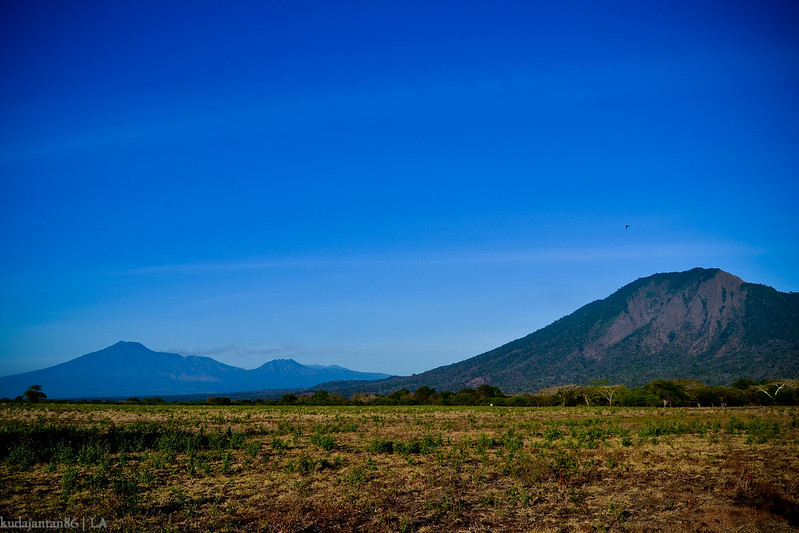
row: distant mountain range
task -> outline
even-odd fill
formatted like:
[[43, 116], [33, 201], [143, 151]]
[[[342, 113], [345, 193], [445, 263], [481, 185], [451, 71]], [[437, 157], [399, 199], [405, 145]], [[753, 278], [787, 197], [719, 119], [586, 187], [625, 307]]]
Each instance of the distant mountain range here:
[[395, 377], [375, 382], [325, 384], [317, 388], [348, 395], [358, 392], [389, 393], [405, 387], [412, 391], [421, 386], [453, 391], [488, 383], [510, 393], [535, 392], [546, 387], [568, 384], [585, 384], [605, 378], [612, 383], [639, 386], [657, 379], [692, 378], [711, 384], [729, 384], [738, 378], [765, 379], [799, 378], [799, 293], [781, 293], [767, 286], [743, 282], [740, 278], [720, 270], [696, 268], [685, 272], [658, 274], [636, 280], [606, 298], [588, 304], [569, 315], [529, 335], [467, 360], [408, 377]]
[[710, 384], [728, 384], [739, 378], [764, 379], [799, 378], [799, 293], [782, 293], [763, 285], [748, 283], [722, 270], [697, 268], [684, 272], [657, 274], [634, 281], [604, 299], [592, 302], [538, 331], [470, 359], [408, 377], [390, 377], [386, 374], [362, 373], [335, 366], [304, 366], [290, 359], [273, 360], [252, 371], [226, 365], [210, 358], [155, 352], [136, 342], [120, 342], [110, 347], [46, 369], [0, 378], [0, 397], [17, 397], [33, 384], [40, 384], [49, 398], [202, 395], [315, 388], [350, 396], [360, 392], [386, 394], [402, 388], [413, 390], [421, 386], [453, 391], [485, 384], [496, 386], [506, 393], [536, 392], [545, 387], [606, 379], [612, 383], [636, 386], [658, 379], [691, 378]]
[[306, 388], [333, 380], [370, 380], [386, 378], [388, 374], [358, 372], [337, 366], [302, 365], [291, 359], [276, 359], [250, 371], [221, 363], [209, 357], [189, 356], [153, 351], [136, 342], [120, 342], [109, 347], [45, 369], [0, 378], [0, 397], [15, 398], [33, 384], [42, 385], [42, 390], [50, 399], [81, 398], [118, 398], [136, 396], [207, 394], [274, 389], [291, 389]]

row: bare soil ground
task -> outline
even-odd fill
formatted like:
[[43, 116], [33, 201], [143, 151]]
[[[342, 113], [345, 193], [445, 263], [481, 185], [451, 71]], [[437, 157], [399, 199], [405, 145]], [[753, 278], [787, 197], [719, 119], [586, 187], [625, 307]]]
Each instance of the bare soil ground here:
[[247, 531], [294, 532], [337, 531], [791, 531], [799, 529], [799, 408], [606, 408], [389, 407], [131, 406], [46, 404], [37, 406], [0, 406], [0, 515], [6, 524], [71, 518], [112, 531]]

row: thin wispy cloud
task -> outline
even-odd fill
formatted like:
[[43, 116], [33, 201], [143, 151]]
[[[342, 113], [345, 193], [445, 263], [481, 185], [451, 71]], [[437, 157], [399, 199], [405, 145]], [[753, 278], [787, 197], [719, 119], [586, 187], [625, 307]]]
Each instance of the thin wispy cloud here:
[[219, 347], [188, 349], [175, 349], [167, 350], [187, 356], [194, 355], [208, 357], [246, 368], [253, 368], [272, 360], [294, 358], [304, 353], [308, 348], [298, 345], [284, 345], [269, 347], [245, 347], [231, 344], [226, 346]]
[[546, 248], [522, 250], [491, 250], [396, 254], [313, 255], [290, 257], [267, 257], [236, 261], [204, 262], [152, 266], [129, 270], [120, 274], [128, 276], [141, 276], [179, 274], [216, 274], [279, 269], [314, 269], [372, 267], [427, 267], [457, 265], [470, 266], [484, 264], [495, 265], [525, 263], [585, 262], [652, 259], [681, 257], [686, 258], [716, 258], [754, 256], [764, 253], [760, 249], [743, 244], [710, 242], [683, 242], [651, 245], [630, 245], [599, 247]]

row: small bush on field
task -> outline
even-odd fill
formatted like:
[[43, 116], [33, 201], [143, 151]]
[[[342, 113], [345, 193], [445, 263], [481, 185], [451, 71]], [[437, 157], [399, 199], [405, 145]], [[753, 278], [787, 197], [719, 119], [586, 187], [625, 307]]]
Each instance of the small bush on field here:
[[295, 425], [285, 420], [281, 420], [278, 424], [278, 426], [275, 433], [279, 435], [291, 435], [296, 438], [303, 437], [303, 432], [301, 427], [298, 423], [295, 427]]
[[577, 458], [569, 453], [562, 450], [557, 450], [548, 456], [550, 463], [550, 467], [554, 476], [559, 479], [566, 480], [579, 471], [579, 462]]
[[336, 446], [335, 440], [332, 436], [328, 435], [322, 435], [316, 434], [311, 436], [310, 440], [312, 444], [314, 444], [327, 451], [332, 451]]
[[289, 447], [287, 443], [278, 437], [273, 437], [271, 441], [271, 446], [275, 451], [282, 452], [288, 449]]
[[571, 436], [574, 441], [574, 447], [579, 448], [594, 449], [600, 444], [605, 444], [605, 439], [613, 433], [609, 429], [594, 426], [589, 428], [581, 427], [574, 427], [571, 432]]
[[17, 466], [23, 469], [29, 468], [37, 462], [38, 458], [32, 442], [25, 440], [16, 445], [11, 449], [6, 458], [7, 464]]
[[438, 448], [444, 445], [443, 437], [441, 434], [435, 435], [429, 434], [425, 434], [422, 438], [422, 453], [426, 454], [436, 448]]
[[709, 424], [704, 423], [696, 421], [692, 421], [689, 425], [689, 433], [695, 434], [704, 437], [709, 429]]
[[656, 437], [666, 435], [682, 435], [689, 432], [689, 427], [680, 422], [672, 420], [657, 420], [659, 421], [651, 422], [647, 421], [639, 431], [638, 434], [640, 438]]
[[71, 466], [66, 469], [66, 470], [62, 478], [61, 485], [62, 491], [64, 495], [68, 495], [72, 493], [77, 489], [78, 485], [79, 472], [77, 467]]
[[345, 477], [345, 479], [352, 487], [356, 489], [360, 489], [362, 485], [368, 478], [368, 474], [366, 468], [358, 466], [353, 468]]
[[774, 438], [782, 436], [782, 425], [777, 421], [769, 422], [762, 418], [751, 416], [748, 421], [744, 421], [733, 416], [723, 427], [725, 431], [733, 435], [742, 433], [747, 435], [746, 444], [763, 444]]
[[239, 449], [245, 446], [246, 440], [246, 435], [242, 433], [229, 433], [229, 447], [233, 449]]
[[262, 446], [262, 442], [258, 440], [254, 440], [246, 444], [245, 450], [245, 454], [252, 458], [255, 458], [259, 452]]
[[746, 428], [746, 424], [742, 421], [737, 418], [738, 417], [733, 416], [724, 427], [725, 431], [732, 434], [735, 434], [742, 431]]
[[317, 469], [320, 471], [328, 469], [335, 470], [341, 468], [343, 464], [343, 459], [339, 456], [334, 456], [332, 460], [325, 458], [319, 459]]
[[563, 434], [559, 429], [555, 428], [549, 428], [544, 431], [543, 438], [549, 442], [552, 442], [561, 438]]
[[135, 477], [123, 475], [112, 479], [112, 488], [116, 504], [117, 513], [120, 515], [135, 513], [138, 509], [143, 500], [142, 495], [143, 489]]
[[53, 452], [50, 460], [54, 463], [58, 463], [67, 464], [72, 463], [75, 459], [75, 454], [73, 450], [62, 442], [58, 442], [53, 448]]
[[86, 465], [106, 464], [109, 462], [110, 446], [104, 446], [99, 442], [93, 442], [82, 447], [78, 454], [77, 461], [79, 464]]
[[510, 454], [506, 457], [502, 470], [503, 474], [515, 477], [528, 483], [538, 483], [543, 481], [549, 479], [552, 474], [552, 469], [550, 463], [541, 456], [524, 453]]
[[143, 485], [148, 486], [152, 485], [156, 479], [155, 475], [152, 470], [152, 469], [144, 465], [139, 465], [139, 477]]
[[214, 434], [208, 436], [208, 446], [212, 449], [216, 450], [220, 452], [230, 449], [237, 449], [243, 447], [246, 441], [246, 436], [241, 433], [234, 433], [229, 426], [224, 433], [220, 431]]
[[394, 442], [391, 440], [380, 438], [376, 438], [369, 442], [366, 449], [372, 453], [393, 453], [394, 449]]
[[475, 444], [476, 448], [478, 452], [483, 453], [487, 449], [494, 448], [499, 446], [500, 442], [496, 439], [482, 432], [477, 438]]
[[512, 506], [523, 505], [527, 505], [530, 503], [531, 497], [527, 490], [524, 486], [520, 487], [513, 485], [506, 490], [505, 496], [509, 505]]
[[321, 465], [318, 461], [307, 454], [302, 454], [297, 459], [293, 459], [288, 462], [285, 468], [287, 473], [295, 473], [306, 474], [315, 471]]
[[515, 434], [515, 430], [511, 428], [502, 436], [501, 443], [503, 447], [510, 451], [515, 451], [521, 449], [523, 445], [522, 439]]
[[425, 455], [437, 448], [441, 447], [443, 444], [443, 437], [440, 435], [435, 436], [431, 434], [425, 434], [421, 439], [416, 437], [411, 437], [408, 441], [404, 442], [399, 441], [394, 443], [393, 447], [393, 451], [404, 455], [415, 454], [420, 454]]
[[758, 418], [754, 418], [746, 424], [746, 431], [747, 435], [746, 444], [763, 444], [774, 438], [780, 437], [781, 433], [780, 422], [766, 422], [765, 420]]
[[229, 473], [231, 469], [232, 465], [233, 457], [231, 453], [227, 451], [224, 452], [222, 457], [221, 472], [224, 473]]

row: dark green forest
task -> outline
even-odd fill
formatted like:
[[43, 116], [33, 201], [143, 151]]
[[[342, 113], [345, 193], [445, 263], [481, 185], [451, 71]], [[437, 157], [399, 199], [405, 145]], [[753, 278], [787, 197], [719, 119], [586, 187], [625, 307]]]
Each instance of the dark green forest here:
[[195, 405], [199, 404], [218, 405], [306, 405], [311, 406], [340, 405], [344, 406], [377, 405], [502, 406], [537, 407], [556, 406], [697, 407], [799, 405], [799, 380], [756, 380], [741, 378], [727, 386], [708, 385], [696, 380], [679, 379], [673, 380], [658, 379], [640, 387], [610, 384], [606, 379], [584, 385], [567, 385], [548, 388], [534, 393], [506, 395], [496, 386], [482, 385], [474, 389], [466, 388], [456, 392], [440, 391], [423, 385], [412, 392], [404, 388], [386, 395], [372, 394], [358, 394], [348, 397], [322, 390], [286, 393], [278, 399], [258, 398], [235, 398], [216, 396], [196, 401], [169, 401], [160, 397], [130, 398], [121, 401], [101, 400], [48, 400], [45, 393], [35, 385], [16, 399], [1, 399], [0, 403], [81, 403], [104, 404], [160, 404], [164, 403]]

